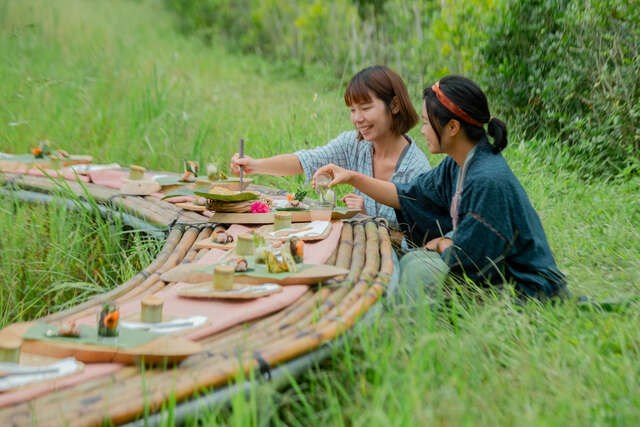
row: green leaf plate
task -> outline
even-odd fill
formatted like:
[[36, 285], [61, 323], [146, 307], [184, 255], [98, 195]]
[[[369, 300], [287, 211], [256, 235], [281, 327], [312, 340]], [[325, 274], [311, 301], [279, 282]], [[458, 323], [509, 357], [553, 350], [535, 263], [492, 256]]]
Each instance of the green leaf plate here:
[[199, 196], [212, 200], [226, 202], [237, 202], [253, 200], [257, 200], [259, 197], [257, 193], [248, 191], [240, 192], [232, 194], [215, 194], [203, 192], [195, 191], [194, 193]]

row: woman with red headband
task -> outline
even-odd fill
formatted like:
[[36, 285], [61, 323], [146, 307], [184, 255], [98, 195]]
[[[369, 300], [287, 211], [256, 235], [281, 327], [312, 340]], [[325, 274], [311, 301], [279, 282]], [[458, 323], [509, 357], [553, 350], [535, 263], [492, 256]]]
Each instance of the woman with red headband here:
[[[485, 95], [475, 83], [465, 77], [447, 76], [425, 90], [422, 112], [423, 124], [421, 132], [426, 138], [431, 153], [445, 153], [449, 155], [434, 169], [422, 174], [409, 183], [383, 182], [330, 164], [320, 169], [316, 174], [327, 173], [333, 177], [332, 185], [343, 183], [351, 184], [377, 201], [394, 208], [399, 222], [410, 240], [426, 249], [409, 252], [401, 260], [401, 285], [408, 294], [415, 297], [425, 291], [428, 297], [437, 298], [441, 295], [442, 285], [447, 274], [465, 276], [478, 284], [502, 285], [508, 283], [513, 284], [517, 294], [524, 297], [535, 297], [543, 300], [567, 294], [564, 276], [557, 268], [540, 221], [523, 188], [500, 152], [507, 146], [507, 130], [504, 122], [491, 117]], [[486, 123], [494, 144], [489, 143], [484, 127]]]

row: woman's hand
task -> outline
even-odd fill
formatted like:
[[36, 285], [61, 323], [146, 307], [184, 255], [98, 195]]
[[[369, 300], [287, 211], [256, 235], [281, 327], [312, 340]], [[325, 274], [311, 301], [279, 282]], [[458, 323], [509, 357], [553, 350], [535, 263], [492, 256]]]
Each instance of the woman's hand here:
[[340, 167], [334, 164], [327, 164], [316, 171], [313, 177], [312, 186], [315, 190], [316, 186], [316, 178], [320, 175], [329, 175], [332, 179], [328, 187], [333, 187], [339, 184], [349, 184], [354, 174], [354, 172]]
[[356, 209], [361, 211], [361, 213], [366, 214], [366, 211], [364, 203], [364, 197], [353, 193], [346, 194], [341, 200], [346, 204], [348, 209], [352, 210], [356, 210]]
[[436, 252], [441, 254], [449, 247], [453, 245], [453, 240], [446, 237], [439, 237], [429, 241], [425, 247], [428, 250]]
[[239, 153], [235, 153], [231, 158], [230, 167], [230, 172], [238, 177], [240, 174], [240, 166], [244, 167], [243, 168], [243, 172], [247, 175], [257, 173], [257, 168], [259, 159], [255, 159], [248, 156], [245, 156], [241, 158], [239, 157]]

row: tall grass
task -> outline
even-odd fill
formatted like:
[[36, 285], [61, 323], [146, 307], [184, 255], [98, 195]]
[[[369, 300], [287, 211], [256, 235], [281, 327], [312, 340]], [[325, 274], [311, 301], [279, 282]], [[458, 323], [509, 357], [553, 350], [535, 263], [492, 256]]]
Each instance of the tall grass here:
[[[172, 18], [157, 1], [0, 1], [0, 151], [23, 152], [45, 137], [68, 151], [91, 153], [100, 162], [139, 163], [155, 169], [179, 170], [182, 158], [218, 159], [225, 165], [240, 137], [246, 138], [248, 155], [264, 156], [322, 144], [350, 126], [338, 80], [328, 85], [326, 77], [300, 79], [281, 75], [282, 66], [254, 57], [235, 55], [214, 42], [212, 47], [175, 33]], [[634, 424], [640, 416], [638, 358], [640, 354], [639, 309], [636, 305], [624, 314], [583, 312], [570, 305], [547, 307], [533, 305], [518, 313], [503, 297], [482, 302], [459, 300], [450, 310], [431, 314], [425, 305], [391, 307], [370, 327], [361, 329], [337, 346], [331, 358], [279, 392], [266, 388], [255, 389], [249, 397], [236, 397], [229, 408], [194, 414], [190, 422], [261, 425], [267, 423], [297, 425], [320, 424], [539, 424], [543, 425]], [[624, 183], [583, 182], [579, 174], [548, 166], [550, 157], [541, 141], [526, 141], [514, 132], [504, 153], [539, 213], [560, 268], [567, 274], [572, 292], [603, 298], [640, 294], [640, 206], [638, 178]], [[75, 215], [56, 205], [36, 208], [3, 198], [0, 207], [2, 324], [75, 303], [81, 292], [96, 292], [126, 279], [152, 256], [155, 246], [123, 232], [119, 225], [96, 219], [92, 213]], [[259, 182], [295, 190], [303, 179], [259, 178]], [[411, 133], [426, 152], [423, 139], [415, 128]], [[441, 158], [430, 156], [435, 165]]]
[[96, 210], [76, 203], [77, 209], [73, 210], [60, 201], [44, 206], [25, 205], [10, 194], [0, 197], [0, 293], [0, 326], [17, 321], [28, 320], [72, 306], [92, 295], [102, 293], [126, 280], [150, 262], [161, 243], [132, 230], [127, 230], [117, 217], [107, 220], [103, 219]]

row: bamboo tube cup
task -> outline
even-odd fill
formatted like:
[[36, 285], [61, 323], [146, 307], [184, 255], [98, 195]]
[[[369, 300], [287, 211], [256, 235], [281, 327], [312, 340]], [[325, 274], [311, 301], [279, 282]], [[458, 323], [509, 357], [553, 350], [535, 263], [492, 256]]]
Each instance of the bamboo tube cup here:
[[276, 212], [274, 215], [274, 223], [273, 228], [275, 231], [292, 227], [292, 220], [290, 212]]
[[22, 343], [22, 340], [16, 337], [6, 337], [0, 341], [0, 361], [10, 363], [18, 363], [20, 355]]
[[142, 299], [141, 304], [141, 321], [145, 323], [157, 323], [162, 322], [163, 312], [162, 314], [163, 306], [163, 300], [158, 297], [150, 295]]
[[217, 290], [228, 290], [232, 289], [233, 285], [234, 268], [232, 266], [223, 265], [215, 267], [214, 271], [213, 284], [213, 288]]
[[255, 246], [254, 242], [254, 238], [252, 234], [247, 233], [243, 233], [238, 236], [237, 244], [236, 249], [236, 253], [241, 256], [250, 256], [254, 255]]
[[136, 165], [132, 165], [130, 166], [129, 179], [132, 180], [142, 180], [144, 177], [144, 172], [145, 174], [146, 170], [144, 167]]

